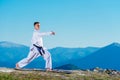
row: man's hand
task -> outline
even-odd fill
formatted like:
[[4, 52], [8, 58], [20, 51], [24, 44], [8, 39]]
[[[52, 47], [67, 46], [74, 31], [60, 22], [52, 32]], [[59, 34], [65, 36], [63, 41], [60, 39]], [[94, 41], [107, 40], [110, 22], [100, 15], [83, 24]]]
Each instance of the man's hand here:
[[51, 35], [55, 35], [55, 32], [51, 31]]

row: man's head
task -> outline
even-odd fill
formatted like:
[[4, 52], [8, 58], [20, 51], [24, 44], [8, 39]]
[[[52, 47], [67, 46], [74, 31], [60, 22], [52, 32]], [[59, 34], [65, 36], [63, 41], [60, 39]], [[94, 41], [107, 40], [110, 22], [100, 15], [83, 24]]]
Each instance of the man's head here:
[[38, 22], [34, 22], [34, 28], [37, 30], [41, 29], [40, 28], [40, 23]]

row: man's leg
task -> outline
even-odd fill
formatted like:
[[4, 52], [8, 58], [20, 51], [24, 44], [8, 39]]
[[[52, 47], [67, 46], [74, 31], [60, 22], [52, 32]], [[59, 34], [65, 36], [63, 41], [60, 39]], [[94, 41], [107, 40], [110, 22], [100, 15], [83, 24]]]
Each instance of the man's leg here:
[[39, 56], [40, 56], [39, 53], [35, 53], [34, 51], [30, 51], [28, 56], [26, 57], [28, 58], [25, 58], [20, 61], [16, 64], [16, 68], [19, 68], [17, 69], [22, 68], [28, 64], [33, 60]]
[[45, 68], [48, 70], [52, 70], [52, 63], [51, 54], [46, 50], [45, 49], [45, 54], [43, 55], [44, 59], [46, 62]]

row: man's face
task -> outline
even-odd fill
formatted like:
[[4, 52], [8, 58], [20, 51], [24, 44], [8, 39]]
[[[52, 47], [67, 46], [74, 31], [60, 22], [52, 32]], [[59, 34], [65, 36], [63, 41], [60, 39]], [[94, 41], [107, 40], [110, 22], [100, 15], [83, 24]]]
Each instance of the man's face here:
[[40, 24], [37, 24], [34, 26], [36, 30], [39, 30], [40, 28]]

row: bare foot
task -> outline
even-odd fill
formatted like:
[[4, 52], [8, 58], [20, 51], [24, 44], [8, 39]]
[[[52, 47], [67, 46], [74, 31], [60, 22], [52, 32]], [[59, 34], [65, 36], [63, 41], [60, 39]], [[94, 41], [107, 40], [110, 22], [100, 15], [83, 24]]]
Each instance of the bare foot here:
[[20, 69], [19, 65], [17, 63], [16, 65], [16, 69]]
[[48, 68], [47, 67], [46, 71], [52, 71], [52, 69]]

